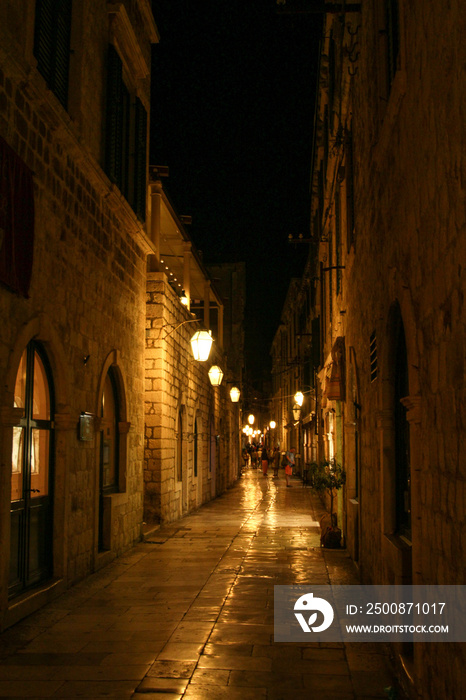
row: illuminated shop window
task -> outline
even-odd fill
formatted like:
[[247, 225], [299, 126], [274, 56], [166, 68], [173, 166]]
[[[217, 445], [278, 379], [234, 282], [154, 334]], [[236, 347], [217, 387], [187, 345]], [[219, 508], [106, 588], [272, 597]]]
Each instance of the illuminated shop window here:
[[17, 371], [14, 394], [14, 407], [23, 409], [23, 415], [18, 425], [13, 428], [11, 463], [11, 489], [10, 566], [9, 596], [12, 597], [48, 578], [52, 570], [52, 549], [51, 545], [53, 516], [52, 487], [53, 421], [53, 390], [51, 374], [45, 353], [39, 344], [31, 342], [23, 352]]

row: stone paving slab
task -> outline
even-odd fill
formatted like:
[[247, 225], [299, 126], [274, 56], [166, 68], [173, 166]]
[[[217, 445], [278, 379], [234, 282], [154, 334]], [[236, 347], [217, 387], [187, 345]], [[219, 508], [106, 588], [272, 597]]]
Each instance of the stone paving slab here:
[[0, 635], [0, 698], [126, 698], [168, 700], [302, 700], [374, 700], [386, 697], [385, 688], [393, 683], [383, 646], [372, 644], [274, 644], [274, 586], [316, 583], [357, 584], [356, 572], [346, 551], [321, 550], [318, 521], [322, 511], [320, 503], [308, 488], [286, 489], [284, 479], [266, 479], [251, 469], [227, 493], [175, 524], [147, 532], [145, 541], [26, 620]]

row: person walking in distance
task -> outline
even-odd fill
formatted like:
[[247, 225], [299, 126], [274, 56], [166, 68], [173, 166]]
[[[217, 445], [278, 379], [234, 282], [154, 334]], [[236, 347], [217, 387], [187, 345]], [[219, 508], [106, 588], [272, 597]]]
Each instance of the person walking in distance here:
[[268, 469], [269, 459], [267, 447], [264, 445], [262, 449], [261, 455], [262, 469], [264, 477], [267, 477], [267, 473]]
[[291, 487], [290, 480], [295, 462], [295, 448], [293, 447], [288, 451], [286, 453], [287, 463], [285, 467], [285, 471], [286, 485], [287, 487]]

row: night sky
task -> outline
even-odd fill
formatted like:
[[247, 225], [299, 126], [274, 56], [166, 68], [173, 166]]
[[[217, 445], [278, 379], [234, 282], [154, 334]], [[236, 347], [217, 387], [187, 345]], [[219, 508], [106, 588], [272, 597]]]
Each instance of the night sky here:
[[150, 163], [156, 165], [169, 165], [170, 177], [163, 184], [179, 214], [192, 216], [193, 222], [188, 230], [206, 263], [246, 261], [247, 265], [246, 336], [247, 371], [256, 379], [261, 376], [279, 320], [290, 278], [301, 274], [307, 251], [304, 244], [297, 247], [288, 244], [287, 235], [309, 232], [309, 185], [311, 161], [318, 43], [321, 35], [319, 20], [315, 15], [277, 15], [275, 0], [157, 0], [153, 5], [155, 19], [161, 36], [160, 43], [153, 48], [152, 116]]

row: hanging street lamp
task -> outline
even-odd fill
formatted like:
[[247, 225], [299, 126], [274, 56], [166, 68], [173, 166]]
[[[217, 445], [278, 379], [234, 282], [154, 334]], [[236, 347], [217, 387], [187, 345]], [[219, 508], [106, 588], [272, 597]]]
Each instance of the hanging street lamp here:
[[212, 386], [219, 386], [221, 385], [224, 374], [221, 368], [216, 365], [212, 365], [208, 373], [209, 379]]
[[271, 420], [269, 424], [270, 429], [274, 430], [276, 427], [276, 422], [273, 420]]
[[301, 406], [297, 403], [295, 403], [292, 410], [293, 412], [293, 416], [295, 421], [299, 421], [301, 413]]
[[239, 400], [240, 396], [240, 391], [237, 386], [233, 386], [230, 390], [230, 395], [231, 401], [236, 404]]
[[210, 330], [200, 330], [195, 332], [191, 339], [191, 345], [194, 359], [202, 362], [207, 360], [209, 356], [213, 341], [212, 335]]
[[303, 405], [304, 397], [303, 393], [300, 391], [298, 391], [294, 396], [294, 400], [296, 404], [297, 404], [301, 407]]
[[254, 424], [255, 418], [253, 414], [250, 414], [248, 417], [248, 423], [252, 426]]

